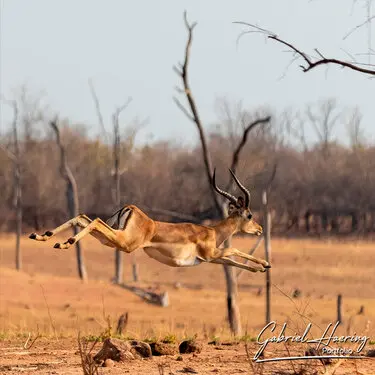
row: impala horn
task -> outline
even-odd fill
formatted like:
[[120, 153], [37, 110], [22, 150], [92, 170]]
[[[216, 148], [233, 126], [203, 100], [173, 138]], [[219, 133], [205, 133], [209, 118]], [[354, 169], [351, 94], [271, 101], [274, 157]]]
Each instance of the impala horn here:
[[216, 191], [217, 192], [226, 198], [232, 203], [235, 205], [237, 204], [237, 200], [234, 196], [223, 190], [219, 189], [216, 183], [216, 169], [215, 167], [212, 179], [212, 183], [214, 188]]
[[250, 204], [251, 194], [250, 196], [250, 191], [242, 185], [242, 184], [231, 169], [229, 169], [230, 172], [238, 186], [242, 191], [245, 195], [245, 207], [249, 208]]

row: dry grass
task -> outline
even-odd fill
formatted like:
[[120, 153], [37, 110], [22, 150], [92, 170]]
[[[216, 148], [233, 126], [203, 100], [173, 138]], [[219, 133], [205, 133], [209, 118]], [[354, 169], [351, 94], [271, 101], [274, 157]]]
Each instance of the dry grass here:
[[[0, 289], [0, 331], [12, 334], [36, 332], [38, 326], [41, 333], [76, 337], [78, 330], [85, 334], [100, 334], [108, 324], [104, 317], [109, 315], [114, 326], [122, 313], [129, 311], [129, 321], [127, 335], [135, 337], [160, 337], [170, 333], [180, 336], [191, 336], [197, 332], [210, 337], [228, 337], [226, 318], [223, 272], [221, 266], [205, 264], [198, 267], [180, 269], [167, 267], [149, 258], [140, 250], [136, 255], [140, 268], [140, 274], [143, 286], [156, 285], [169, 291], [171, 304], [169, 308], [161, 308], [146, 304], [137, 297], [126, 291], [110, 284], [113, 270], [113, 251], [91, 238], [82, 240], [90, 282], [83, 285], [76, 277], [75, 250], [53, 250], [54, 239], [49, 242], [35, 242], [24, 237], [21, 242], [24, 259], [24, 272], [18, 273], [12, 269], [14, 257], [13, 252], [14, 241], [12, 236], [2, 236], [0, 244], [0, 264], [1, 268]], [[352, 315], [351, 326], [359, 331], [375, 319], [375, 256], [373, 244], [364, 242], [351, 242], [274, 239], [273, 243], [272, 266], [272, 281], [275, 285], [272, 294], [272, 319], [279, 321], [294, 321], [301, 316], [296, 310], [303, 309], [306, 318], [322, 327], [336, 318], [336, 297], [339, 292], [343, 295], [344, 324]], [[247, 325], [250, 335], [256, 335], [264, 322], [264, 296], [257, 296], [257, 291], [264, 283], [264, 274], [247, 273], [241, 276], [239, 297], [243, 323]], [[254, 239], [236, 238], [233, 244], [241, 249], [248, 249], [253, 245]], [[301, 297], [292, 301], [288, 298], [296, 287], [302, 291]], [[125, 275], [128, 280], [131, 274], [129, 257], [125, 257]], [[355, 316], [361, 305], [364, 306], [365, 315]], [[173, 284], [178, 280], [183, 288], [176, 289]], [[374, 322], [370, 330], [374, 337]], [[260, 248], [255, 255], [261, 256]]]
[[97, 341], [92, 342], [94, 343], [89, 343], [86, 339], [82, 339], [79, 333], [78, 338], [78, 347], [79, 353], [81, 360], [81, 364], [82, 370], [84, 375], [99, 375], [99, 367], [97, 363], [95, 362], [93, 357], [94, 355], [94, 351], [93, 351], [97, 343]]

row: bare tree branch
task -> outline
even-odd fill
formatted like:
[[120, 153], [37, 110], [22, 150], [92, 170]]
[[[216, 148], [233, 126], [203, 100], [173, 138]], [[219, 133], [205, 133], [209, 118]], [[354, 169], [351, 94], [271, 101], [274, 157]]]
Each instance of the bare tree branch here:
[[[354, 70], [354, 71], [370, 75], [375, 75], [375, 66], [372, 64], [368, 64], [357, 62], [350, 62], [333, 58], [326, 58], [317, 48], [315, 51], [319, 57], [314, 57], [304, 52], [291, 43], [284, 40], [277, 36], [277, 34], [273, 33], [268, 30], [264, 29], [252, 24], [244, 22], [233, 22], [235, 23], [245, 25], [253, 29], [258, 32], [267, 36], [267, 38], [275, 41], [281, 44], [286, 46], [297, 55], [303, 59], [306, 65], [300, 65], [303, 72], [307, 72], [319, 66], [331, 64]], [[370, 69], [364, 66], [370, 66]]]
[[92, 80], [90, 78], [89, 83], [89, 85], [92, 96], [94, 103], [97, 115], [99, 122], [99, 124], [102, 130], [102, 132], [105, 138], [106, 143], [108, 143], [108, 135], [105, 126], [103, 118], [100, 107], [100, 103], [93, 84]]
[[238, 165], [239, 159], [240, 154], [247, 141], [248, 135], [256, 126], [267, 123], [271, 120], [271, 116], [266, 116], [268, 117], [261, 118], [254, 121], [249, 124], [244, 130], [242, 137], [233, 154], [231, 166], [232, 171], [235, 173]]
[[189, 112], [181, 103], [175, 96], [173, 99], [178, 107], [186, 116], [190, 121], [195, 122], [195, 120], [194, 118]]
[[356, 31], [367, 24], [371, 23], [374, 18], [375, 20], [375, 15], [368, 17], [364, 22], [363, 22], [357, 25], [348, 32], [343, 38], [344, 41], [346, 39]]
[[184, 13], [184, 20], [186, 28], [188, 32], [188, 39], [186, 43], [184, 62], [178, 67], [174, 67], [175, 70], [181, 78], [183, 85], [185, 95], [191, 111], [191, 116], [183, 106], [179, 104], [178, 100], [174, 99], [177, 105], [184, 113], [191, 120], [196, 124], [199, 134], [202, 146], [203, 157], [206, 171], [206, 176], [215, 205], [220, 213], [222, 209], [219, 200], [211, 182], [213, 173], [212, 163], [208, 148], [206, 136], [204, 130], [197, 108], [195, 101], [190, 88], [188, 77], [188, 68], [190, 57], [190, 52], [193, 34], [193, 31], [197, 23], [189, 24], [186, 11]]

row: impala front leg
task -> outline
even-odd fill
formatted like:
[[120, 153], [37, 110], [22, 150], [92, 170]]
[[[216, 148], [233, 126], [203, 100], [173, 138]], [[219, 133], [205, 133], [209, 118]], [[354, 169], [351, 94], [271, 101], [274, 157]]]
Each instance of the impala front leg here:
[[239, 268], [244, 269], [251, 272], [264, 272], [267, 270], [264, 268], [255, 268], [248, 265], [237, 262], [230, 258], [224, 257], [223, 258], [215, 259], [209, 262], [212, 263], [227, 265]]
[[271, 266], [267, 261], [263, 259], [257, 258], [248, 254], [242, 252], [235, 248], [227, 248], [223, 249], [223, 256], [227, 257], [230, 256], [237, 256], [254, 262], [255, 263], [262, 265], [265, 268], [271, 268]]
[[71, 219], [54, 229], [50, 231], [46, 231], [43, 235], [39, 235], [35, 233], [30, 234], [28, 238], [33, 239], [39, 241], [47, 241], [53, 236], [71, 227], [73, 227], [77, 225], [82, 228], [84, 228], [92, 222], [93, 221], [86, 216], [87, 215], [81, 214]]

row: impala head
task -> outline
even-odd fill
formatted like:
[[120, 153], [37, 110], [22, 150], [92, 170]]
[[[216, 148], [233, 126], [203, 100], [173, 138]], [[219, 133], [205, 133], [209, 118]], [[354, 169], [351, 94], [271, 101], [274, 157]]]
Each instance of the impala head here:
[[250, 207], [250, 202], [251, 196], [249, 190], [245, 188], [239, 180], [231, 169], [229, 169], [232, 176], [238, 186], [244, 194], [244, 197], [240, 196], [237, 198], [225, 191], [220, 189], [216, 184], [215, 175], [216, 170], [214, 170], [212, 182], [215, 190], [229, 201], [228, 211], [229, 217], [236, 218], [238, 222], [238, 231], [250, 234], [261, 235], [262, 233], [262, 227], [257, 223], [253, 220], [253, 216]]

